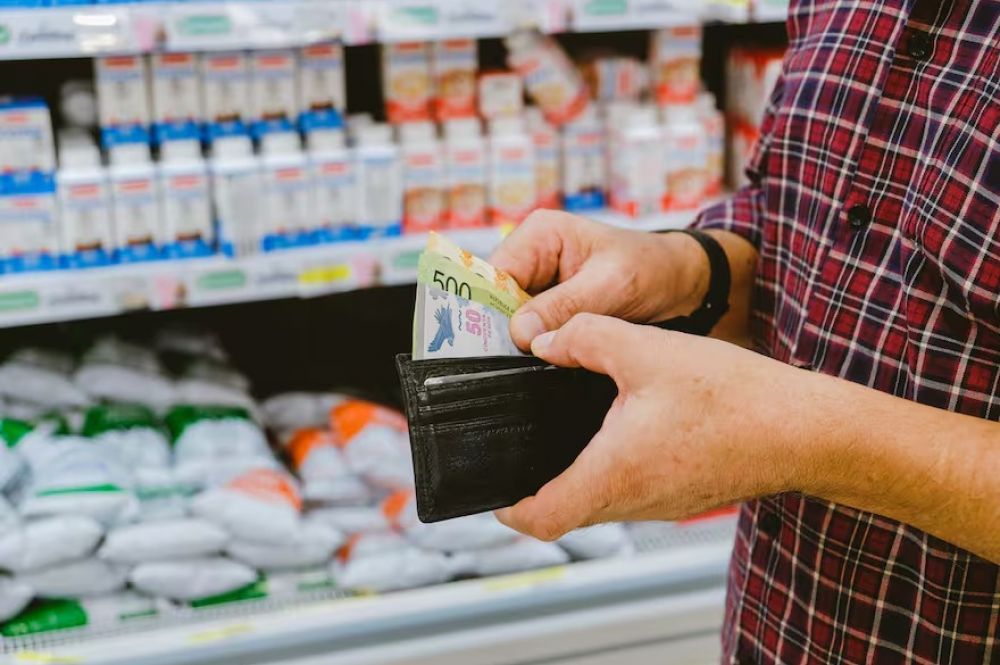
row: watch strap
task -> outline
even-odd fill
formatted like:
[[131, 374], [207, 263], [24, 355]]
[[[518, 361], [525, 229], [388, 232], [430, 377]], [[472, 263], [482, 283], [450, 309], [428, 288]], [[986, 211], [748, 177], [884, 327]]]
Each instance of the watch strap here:
[[710, 268], [710, 277], [708, 291], [699, 308], [690, 315], [671, 319], [654, 325], [660, 328], [704, 336], [708, 335], [727, 313], [730, 307], [729, 301], [732, 283], [731, 271], [727, 255], [721, 244], [710, 235], [702, 231], [686, 229], [669, 232], [686, 234], [696, 240], [708, 256]]

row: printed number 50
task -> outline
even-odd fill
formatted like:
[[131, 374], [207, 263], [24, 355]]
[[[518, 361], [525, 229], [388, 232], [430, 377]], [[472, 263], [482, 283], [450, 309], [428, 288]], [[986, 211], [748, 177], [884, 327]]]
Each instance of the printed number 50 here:
[[467, 322], [466, 326], [469, 333], [478, 336], [482, 336], [482, 327], [481, 325], [482, 317], [480, 313], [474, 309], [471, 308], [466, 311], [466, 316]]

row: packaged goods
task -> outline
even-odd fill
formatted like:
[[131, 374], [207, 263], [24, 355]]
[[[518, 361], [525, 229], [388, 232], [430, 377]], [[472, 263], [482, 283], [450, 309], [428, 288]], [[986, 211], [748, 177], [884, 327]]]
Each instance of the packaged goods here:
[[221, 137], [245, 134], [248, 129], [250, 118], [250, 69], [247, 55], [241, 52], [210, 52], [201, 55], [201, 81], [206, 123], [204, 131], [207, 140], [213, 141]]
[[100, 340], [86, 353], [74, 376], [75, 384], [92, 396], [106, 401], [120, 403], [141, 403], [157, 409], [163, 408], [174, 400], [173, 385], [166, 376], [154, 352], [150, 349], [114, 338], [109, 337]]
[[136, 469], [134, 490], [138, 503], [137, 521], [148, 522], [180, 519], [187, 517], [190, 498], [201, 488], [201, 484], [183, 476], [183, 471], [180, 472], [172, 467], [148, 467]]
[[393, 124], [431, 119], [431, 106], [433, 90], [430, 51], [429, 45], [424, 42], [408, 42], [404, 43], [386, 44], [382, 48], [384, 97], [388, 119]]
[[104, 534], [104, 529], [100, 523], [88, 517], [69, 515], [63, 515], [26, 522], [20, 527], [0, 532], [0, 568], [18, 574], [65, 564], [91, 555]]
[[94, 62], [99, 116], [103, 145], [108, 148], [124, 143], [148, 143], [152, 116], [150, 104], [149, 75], [145, 58], [140, 55], [97, 57]]
[[0, 176], [0, 271], [17, 272], [56, 269], [59, 264], [59, 256], [61, 252], [59, 227], [56, 212], [55, 182], [51, 173], [35, 172], [20, 172]]
[[654, 214], [662, 209], [665, 199], [667, 182], [665, 169], [666, 159], [663, 148], [663, 134], [653, 109], [648, 107], [641, 107], [633, 110], [624, 129], [617, 133], [612, 153], [611, 206], [617, 211], [634, 218]]
[[128, 624], [132, 621], [156, 616], [159, 612], [156, 601], [145, 595], [129, 592], [75, 600], [40, 600], [33, 603], [23, 612], [10, 621], [0, 626], [0, 637], [13, 638], [86, 626], [109, 627]]
[[357, 226], [359, 218], [357, 170], [355, 166], [353, 152], [347, 147], [345, 134], [342, 129], [312, 130], [308, 135], [309, 160], [315, 185], [315, 197], [318, 240], [322, 242], [333, 242], [355, 238], [358, 234]]
[[221, 361], [207, 358], [201, 358], [188, 362], [175, 384], [176, 401], [185, 404], [208, 404], [226, 407], [237, 407], [245, 409], [254, 415], [257, 409], [255, 400], [249, 394], [250, 385], [247, 378]]
[[197, 139], [204, 116], [203, 89], [200, 80], [199, 55], [192, 53], [167, 52], [153, 54], [149, 57], [152, 82], [152, 108], [154, 140], [161, 143], [167, 141]]
[[444, 158], [440, 143], [437, 138], [435, 126], [430, 122], [409, 122], [399, 127], [403, 169], [403, 231], [409, 233], [442, 229], [445, 217], [445, 183]]
[[162, 248], [166, 241], [166, 235], [162, 219], [161, 194], [155, 168], [151, 160], [149, 148], [145, 143], [127, 143], [113, 146], [110, 151], [111, 161], [109, 176], [111, 187], [115, 235], [116, 259], [125, 262], [153, 260], [161, 258]]
[[434, 115], [437, 120], [444, 121], [455, 118], [474, 117], [476, 112], [476, 74], [478, 63], [477, 42], [473, 39], [457, 39], [438, 42], [433, 44], [432, 61], [435, 88], [434, 99]]
[[0, 395], [53, 407], [77, 407], [86, 406], [90, 401], [86, 393], [78, 388], [71, 378], [74, 367], [74, 362], [71, 356], [59, 352], [32, 348], [25, 348], [12, 353], [0, 367]]
[[596, 58], [584, 64], [581, 70], [594, 98], [600, 101], [625, 100], [637, 101], [644, 96], [649, 87], [648, 72], [642, 63], [631, 57], [612, 56]]
[[32, 600], [34, 593], [30, 587], [23, 583], [6, 576], [0, 576], [0, 622], [5, 622], [21, 613]]
[[522, 30], [511, 33], [505, 40], [508, 51], [508, 65], [522, 77], [526, 91], [552, 124], [561, 125], [577, 118], [590, 106], [589, 92], [579, 72], [562, 49], [554, 39], [535, 30]]
[[[24, 482], [26, 470], [26, 465], [20, 453], [12, 448], [17, 443], [11, 443], [5, 432], [0, 438], [0, 529], [3, 528], [5, 518], [8, 514], [9, 507], [2, 495], [8, 492], [12, 492]], [[8, 430], [11, 423], [20, 423], [22, 422], [4, 418], [0, 420], [0, 431]]]
[[708, 141], [703, 123], [699, 121], [696, 106], [671, 106], [666, 108], [665, 121], [663, 128], [663, 143], [665, 159], [666, 191], [663, 208], [668, 211], [696, 210], [704, 201], [708, 183], [707, 169], [708, 165]]
[[209, 167], [212, 179], [212, 188], [218, 248], [220, 253], [230, 256], [247, 256], [261, 251], [265, 231], [261, 208], [262, 173], [260, 163], [253, 152], [253, 147], [249, 137], [241, 135], [219, 137], [212, 143], [212, 157]]
[[392, 141], [392, 133], [389, 125], [371, 124], [358, 129], [357, 159], [360, 224], [362, 235], [366, 237], [396, 236], [401, 233], [403, 212], [402, 169], [400, 156], [397, 148]]
[[169, 140], [161, 145], [159, 169], [166, 258], [185, 258], [207, 256], [214, 253], [215, 243], [211, 193], [208, 169], [201, 153], [200, 142], [196, 139]]
[[273, 468], [276, 464], [265, 437], [258, 426], [252, 422], [247, 410], [236, 407], [202, 407], [183, 405], [171, 408], [165, 418], [166, 424], [173, 438], [175, 465], [181, 477], [204, 486], [212, 486], [226, 482], [242, 472], [259, 467]]
[[564, 208], [568, 211], [577, 212], [603, 209], [606, 204], [606, 196], [605, 192], [607, 179], [605, 136], [604, 130], [594, 107], [590, 107], [571, 122], [564, 125], [562, 135], [562, 187]]
[[731, 51], [727, 65], [727, 104], [729, 155], [728, 185], [734, 189], [746, 184], [745, 167], [759, 138], [761, 123], [772, 92], [780, 75], [783, 62], [782, 50], [754, 48], [736, 48]]
[[68, 267], [77, 268], [105, 265], [111, 261], [115, 246], [111, 191], [107, 169], [103, 167], [99, 150], [91, 141], [68, 142], [60, 139], [60, 168], [57, 174], [57, 190], [62, 242], [63, 261]]
[[558, 544], [576, 559], [595, 559], [626, 555], [633, 553], [634, 547], [627, 531], [623, 525], [615, 523], [597, 525], [573, 531], [558, 539]]
[[348, 398], [336, 393], [321, 393], [291, 392], [275, 395], [265, 400], [261, 405], [264, 420], [269, 428], [279, 433], [293, 433], [298, 429], [326, 427], [329, 423], [329, 415], [332, 408]]
[[146, 562], [174, 560], [208, 556], [220, 553], [229, 541], [229, 535], [210, 521], [194, 518], [182, 518], [118, 526], [109, 531], [98, 553], [99, 557], [108, 561], [124, 564], [137, 564]]
[[294, 51], [286, 49], [251, 51], [249, 58], [251, 77], [251, 93], [250, 97], [252, 122], [251, 130], [255, 136], [261, 137], [272, 132], [286, 133], [291, 131], [300, 114], [300, 109], [298, 105], [297, 78], [298, 61]]
[[718, 110], [715, 95], [706, 92], [699, 95], [699, 109], [705, 129], [707, 142], [706, 197], [717, 197], [722, 195], [725, 176], [725, 122], [724, 115]]
[[412, 492], [404, 491], [389, 496], [383, 502], [383, 511], [410, 542], [424, 549], [446, 552], [477, 550], [497, 547], [511, 543], [518, 538], [517, 532], [501, 524], [491, 513], [487, 513], [429, 524], [421, 523], [417, 516], [415, 499]]
[[25, 171], [47, 173], [55, 170], [55, 151], [50, 113], [44, 100], [37, 97], [0, 97], [0, 174]]
[[487, 181], [487, 146], [481, 134], [480, 122], [474, 118], [462, 118], [448, 121], [445, 125], [445, 148], [447, 207], [447, 227], [456, 229], [481, 227], [486, 225], [487, 219], [486, 187]]
[[314, 189], [308, 162], [297, 133], [287, 131], [268, 133], [263, 137], [261, 158], [263, 199], [263, 219], [266, 229], [262, 242], [263, 250], [269, 251], [306, 245], [311, 242], [310, 232], [315, 222], [313, 193]]
[[28, 456], [32, 469], [32, 479], [19, 506], [22, 516], [33, 518], [60, 515], [76, 515], [89, 517], [105, 525], [127, 518], [137, 510], [137, 503], [132, 490], [133, 480], [130, 471], [120, 462], [116, 453], [96, 446], [88, 439], [76, 437], [53, 437], [32, 448]]
[[526, 119], [534, 145], [537, 207], [549, 209], [560, 209], [562, 202], [562, 168], [560, 152], [560, 136], [558, 130], [549, 123], [539, 109], [532, 107], [526, 111]]
[[569, 555], [558, 545], [526, 538], [522, 538], [512, 543], [498, 547], [473, 551], [458, 552], [451, 558], [450, 565], [453, 574], [463, 576], [490, 576], [507, 574], [540, 568], [562, 565], [569, 562]]
[[336, 550], [345, 541], [342, 534], [321, 521], [305, 519], [296, 538], [279, 544], [271, 544], [238, 540], [229, 543], [225, 552], [232, 558], [259, 570], [268, 571], [299, 569], [328, 564]]
[[[21, 528], [21, 524], [20, 518], [16, 510], [0, 491], [0, 533], [7, 533]], [[10, 458], [3, 458], [3, 461], [7, 461]]]
[[405, 543], [397, 534], [388, 531], [391, 527], [390, 521], [378, 505], [371, 506], [343, 506], [312, 509], [309, 513], [310, 519], [319, 521], [343, 533], [353, 536], [364, 533], [367, 538], [373, 534], [388, 534]]
[[520, 115], [524, 109], [524, 90], [521, 77], [515, 72], [505, 71], [486, 72], [479, 77], [478, 86], [478, 98], [479, 114], [487, 120]]
[[409, 547], [408, 543], [401, 535], [394, 531], [389, 531], [387, 525], [379, 529], [356, 533], [348, 538], [338, 553], [340, 561], [347, 561], [353, 558], [361, 558], [384, 553], [402, 550]]
[[240, 474], [222, 486], [206, 490], [191, 501], [191, 509], [193, 514], [221, 526], [236, 540], [278, 545], [292, 541], [300, 534], [302, 501], [300, 493], [293, 479], [284, 471], [267, 467], [253, 469]]
[[43, 598], [77, 598], [106, 595], [124, 589], [128, 575], [127, 568], [92, 557], [39, 570], [29, 571], [18, 574], [15, 579], [33, 589], [36, 596]]
[[517, 117], [495, 119], [490, 125], [489, 178], [488, 196], [491, 223], [498, 225], [519, 223], [535, 208], [537, 197], [533, 138], [526, 132], [523, 120]]
[[701, 27], [696, 25], [665, 28], [652, 32], [651, 57], [651, 65], [656, 101], [661, 106], [690, 104], [695, 102], [700, 88]]
[[359, 400], [349, 400], [336, 405], [331, 412], [331, 428], [342, 448], [346, 461], [353, 472], [362, 477], [375, 487], [390, 491], [413, 488], [413, 472], [405, 418], [400, 413], [372, 403]]
[[405, 547], [391, 551], [376, 553], [366, 556], [353, 555], [345, 561], [333, 564], [334, 575], [341, 587], [349, 589], [383, 592], [413, 588], [442, 583], [452, 578], [451, 566], [447, 556], [437, 552], [423, 551], [413, 547]]
[[342, 113], [346, 110], [346, 101], [343, 46], [339, 43], [330, 42], [303, 47], [299, 52], [298, 87], [300, 116], [299, 123], [303, 131], [310, 132], [320, 129], [339, 129], [343, 127]]
[[143, 563], [135, 567], [128, 576], [129, 582], [137, 589], [149, 594], [180, 601], [193, 601], [218, 595], [237, 590], [250, 584], [257, 580], [258, 576], [257, 572], [244, 564], [221, 557], [209, 557], [172, 561], [164, 561]]
[[327, 593], [335, 589], [336, 585], [327, 565], [321, 567], [302, 570], [274, 571], [261, 575], [257, 581], [235, 590], [214, 596], [206, 597], [187, 603], [188, 607], [196, 610], [216, 607], [232, 603], [244, 603], [269, 599], [285, 600], [291, 598], [302, 598]]
[[[59, 101], [58, 106], [63, 124], [66, 128], [95, 128], [99, 126], [98, 111], [98, 102], [95, 89], [92, 80], [71, 79], [63, 83], [59, 89]], [[86, 131], [89, 139], [90, 132]]]
[[293, 468], [303, 483], [303, 495], [306, 500], [327, 504], [342, 505], [358, 504], [370, 499], [370, 491], [363, 481], [352, 472], [334, 438], [330, 432], [316, 428], [299, 429], [286, 443], [286, 452]]

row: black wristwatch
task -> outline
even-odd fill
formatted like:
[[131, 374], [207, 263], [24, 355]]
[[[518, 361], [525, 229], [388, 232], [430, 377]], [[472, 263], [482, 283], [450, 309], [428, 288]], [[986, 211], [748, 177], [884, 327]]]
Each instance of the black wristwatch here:
[[673, 230], [667, 232], [683, 233], [695, 239], [708, 255], [710, 266], [710, 278], [708, 291], [700, 307], [688, 316], [675, 318], [655, 325], [660, 328], [704, 336], [708, 335], [730, 309], [729, 301], [732, 279], [728, 258], [720, 243], [707, 233], [696, 230]]

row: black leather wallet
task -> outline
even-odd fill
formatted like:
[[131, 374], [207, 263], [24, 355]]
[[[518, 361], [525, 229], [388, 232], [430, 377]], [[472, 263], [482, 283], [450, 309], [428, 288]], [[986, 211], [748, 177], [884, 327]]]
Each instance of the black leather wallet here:
[[406, 354], [397, 356], [397, 367], [401, 380], [415, 472], [418, 517], [424, 522], [434, 522], [509, 506], [533, 494], [567, 468], [597, 433], [618, 392], [610, 378], [580, 369], [557, 368], [532, 357], [505, 357], [414, 361]]

